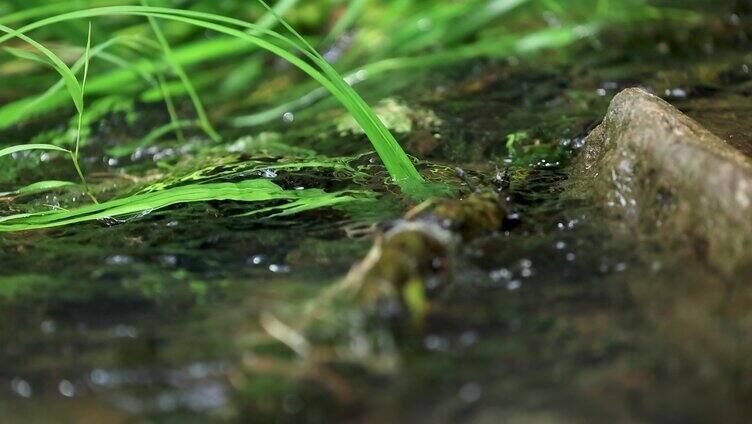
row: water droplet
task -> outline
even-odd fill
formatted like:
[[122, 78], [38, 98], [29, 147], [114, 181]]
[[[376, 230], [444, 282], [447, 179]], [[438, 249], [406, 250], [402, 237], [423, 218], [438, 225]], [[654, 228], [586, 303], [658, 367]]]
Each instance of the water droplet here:
[[565, 249], [567, 245], [566, 242], [562, 241], [558, 241], [555, 245], [555, 247], [557, 250], [561, 250]]
[[506, 286], [508, 290], [513, 291], [520, 289], [522, 284], [520, 280], [513, 280], [509, 282], [508, 282]]
[[571, 262], [575, 260], [576, 259], [576, 255], [574, 253], [570, 252], [566, 254], [566, 260]]
[[275, 264], [271, 264], [270, 266], [269, 264], [269, 269], [271, 272], [278, 273], [286, 273], [290, 271], [290, 267], [286, 265]]
[[294, 122], [295, 117], [293, 113], [291, 112], [285, 112], [282, 117], [283, 122], [289, 124]]
[[275, 170], [266, 168], [268, 169], [263, 169], [260, 171], [260, 175], [265, 178], [272, 179], [277, 177], [277, 173]]
[[32, 389], [30, 384], [25, 380], [18, 378], [14, 378], [11, 382], [11, 389], [18, 395], [25, 398], [30, 398], [32, 395]]
[[247, 260], [247, 263], [253, 265], [259, 265], [265, 262], [266, 260], [266, 256], [261, 254], [258, 254], [251, 257]]
[[503, 280], [508, 280], [512, 278], [512, 272], [505, 268], [500, 268], [502, 269], [495, 270], [490, 273], [490, 278], [495, 282], [499, 282]]
[[445, 339], [437, 335], [428, 335], [424, 340], [424, 344], [427, 349], [432, 351], [441, 350], [445, 349], [447, 347], [447, 343]]
[[110, 265], [127, 265], [131, 263], [132, 262], [132, 258], [126, 255], [115, 255], [108, 258], [107, 257], [106, 263]]
[[687, 92], [683, 89], [679, 88], [675, 88], [673, 89], [668, 89], [665, 91], [665, 95], [669, 97], [680, 98], [686, 98], [687, 96]]
[[73, 384], [68, 380], [62, 380], [58, 385], [58, 389], [61, 394], [66, 397], [73, 397], [75, 394], [75, 388]]

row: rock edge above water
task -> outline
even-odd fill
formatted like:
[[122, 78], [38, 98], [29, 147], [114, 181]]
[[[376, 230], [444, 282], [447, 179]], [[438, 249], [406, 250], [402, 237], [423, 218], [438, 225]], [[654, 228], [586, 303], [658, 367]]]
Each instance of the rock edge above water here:
[[573, 168], [571, 189], [578, 197], [593, 198], [614, 214], [625, 229], [643, 239], [657, 241], [687, 252], [727, 275], [733, 275], [742, 269], [750, 270], [752, 262], [752, 161], [747, 157], [663, 100], [641, 89], [631, 88], [623, 91], [614, 98], [602, 123], [587, 138], [584, 150]]

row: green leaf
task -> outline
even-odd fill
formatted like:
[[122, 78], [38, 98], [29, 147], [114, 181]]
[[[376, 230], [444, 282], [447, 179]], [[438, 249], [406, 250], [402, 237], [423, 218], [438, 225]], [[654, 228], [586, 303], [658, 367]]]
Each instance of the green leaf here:
[[0, 193], [0, 196], [25, 196], [65, 187], [78, 186], [75, 183], [67, 181], [61, 181], [52, 180], [48, 181], [41, 181], [27, 185], [11, 192]]
[[51, 66], [51, 63], [47, 59], [40, 55], [30, 51], [23, 49], [11, 47], [4, 47], [5, 51], [14, 56], [21, 59], [33, 61], [38, 62], [47, 66]]
[[48, 144], [26, 144], [22, 145], [17, 145], [8, 147], [0, 150], [0, 157], [9, 155], [14, 153], [23, 151], [40, 150], [46, 150], [62, 152], [70, 154], [70, 150], [65, 149], [54, 145]]
[[83, 112], [83, 93], [80, 85], [74, 74], [68, 66], [54, 53], [46, 47], [20, 32], [6, 26], [0, 24], [0, 31], [7, 33], [10, 36], [18, 38], [26, 42], [34, 47], [50, 60], [50, 64], [63, 78], [70, 95], [79, 113]]
[[[192, 102], [202, 128], [210, 138], [216, 142], [221, 142], [221, 137], [212, 126], [205, 111], [205, 109], [193, 84], [188, 76], [179, 62], [174, 59], [172, 49], [165, 35], [154, 17], [148, 15], [147, 19], [162, 49], [164, 58], [172, 70], [177, 75], [189, 96]], [[140, 0], [144, 6], [148, 6], [147, 0]]]
[[107, 218], [125, 217], [160, 209], [173, 205], [185, 203], [230, 200], [242, 202], [257, 202], [275, 200], [289, 201], [291, 205], [286, 215], [310, 209], [305, 207], [305, 202], [300, 201], [307, 199], [315, 207], [338, 204], [348, 199], [344, 197], [340, 200], [320, 200], [310, 192], [303, 190], [285, 190], [267, 179], [255, 179], [234, 183], [190, 184], [157, 191], [137, 194], [71, 210], [55, 210], [32, 213], [26, 213], [0, 217], [0, 232], [23, 231], [61, 226]]

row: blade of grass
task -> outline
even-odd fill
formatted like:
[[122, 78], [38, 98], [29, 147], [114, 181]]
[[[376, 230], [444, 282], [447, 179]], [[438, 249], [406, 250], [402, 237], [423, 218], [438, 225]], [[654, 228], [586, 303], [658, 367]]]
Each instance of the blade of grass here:
[[4, 47], [5, 51], [14, 56], [21, 59], [26, 60], [37, 62], [43, 64], [47, 66], [53, 66], [47, 59], [40, 55], [30, 51], [18, 48], [8, 47]]
[[[29, 8], [13, 13], [8, 14], [4, 16], [0, 16], [0, 24], [9, 24], [34, 19], [53, 14], [57, 14], [80, 8], [79, 3], [66, 0], [40, 6]], [[133, 3], [136, 1], [130, 0], [90, 0], [87, 2], [90, 8], [101, 5], [112, 5]]]
[[301, 198], [284, 204], [259, 209], [242, 214], [237, 216], [244, 217], [253, 216], [271, 213], [270, 218], [289, 216], [304, 212], [327, 207], [332, 207], [346, 203], [357, 202], [367, 202], [376, 200], [372, 192], [351, 192], [345, 191], [341, 192], [329, 193], [319, 189], [301, 190]]
[[52, 181], [42, 181], [30, 184], [10, 192], [6, 192], [0, 193], [0, 197], [5, 196], [13, 196], [18, 197], [31, 195], [65, 187], [77, 186], [74, 182], [50, 180]]
[[70, 150], [53, 145], [49, 144], [25, 144], [23, 145], [16, 145], [1, 149], [0, 150], [0, 157], [10, 155], [14, 153], [25, 151], [40, 150], [44, 150], [61, 152], [69, 154], [72, 152]]
[[[316, 207], [329, 206], [351, 200], [347, 198], [337, 199], [338, 193], [333, 193], [319, 202], [317, 197], [306, 190], [286, 190], [266, 179], [255, 179], [234, 183], [192, 184], [143, 193], [86, 206], [72, 210], [57, 210], [13, 215], [0, 218], [0, 232], [21, 231], [56, 227], [106, 218], [121, 217], [152, 211], [178, 204], [212, 201], [221, 201], [256, 202], [278, 200], [293, 202], [286, 214], [301, 212]], [[306, 209], [306, 200], [312, 204]], [[352, 192], [342, 193], [352, 197]], [[321, 193], [316, 189], [316, 194]]]
[[80, 84], [71, 70], [57, 55], [47, 48], [24, 34], [6, 26], [0, 24], [0, 31], [4, 32], [9, 35], [21, 39], [34, 47], [50, 61], [50, 65], [59, 73], [65, 81], [66, 86], [76, 108], [80, 113], [83, 107], [82, 102], [82, 93]]
[[[44, 105], [47, 100], [51, 98], [66, 85], [65, 78], [60, 78], [62, 79], [50, 87], [43, 93], [33, 98], [11, 104], [14, 108], [13, 112], [17, 115], [24, 115], [34, 110], [37, 106]], [[121, 41], [122, 37], [116, 37], [92, 48], [90, 54], [92, 58], [101, 54], [104, 59], [106, 56], [104, 51], [111, 46]], [[82, 57], [73, 64], [70, 68], [74, 75], [78, 73], [84, 66], [86, 57]]]
[[[202, 128], [210, 138], [216, 142], [221, 142], [221, 137], [212, 126], [206, 114], [205, 109], [190, 79], [180, 64], [174, 60], [171, 46], [167, 40], [159, 25], [152, 16], [148, 16], [147, 18], [152, 29], [163, 51], [165, 60], [173, 71], [178, 77], [185, 88], [192, 102]], [[146, 0], [140, 1], [144, 7], [149, 7]]]
[[84, 115], [84, 97], [86, 82], [88, 74], [90, 60], [91, 42], [91, 23], [89, 21], [86, 47], [84, 53], [84, 68], [81, 85], [81, 91], [80, 106], [78, 116], [78, 120], [74, 150], [71, 155], [76, 171], [80, 179], [85, 192], [94, 203], [99, 203], [92, 193], [85, 178], [79, 162], [79, 152], [81, 140], [82, 127]]
[[178, 141], [181, 144], [185, 144], [185, 139], [182, 125], [177, 113], [170, 91], [167, 87], [167, 83], [164, 76], [161, 72], [157, 72], [158, 86], [166, 105], [169, 116], [170, 116], [171, 126], [174, 131]]
[[342, 93], [347, 100], [346, 106], [371, 141], [393, 179], [403, 191], [415, 197], [426, 197], [431, 194], [431, 190], [425, 185], [422, 177], [394, 137], [375, 113], [357, 93], [318, 52], [307, 40], [279, 15], [263, 0], [258, 0], [269, 12], [273, 13], [285, 28], [314, 56], [314, 60]]

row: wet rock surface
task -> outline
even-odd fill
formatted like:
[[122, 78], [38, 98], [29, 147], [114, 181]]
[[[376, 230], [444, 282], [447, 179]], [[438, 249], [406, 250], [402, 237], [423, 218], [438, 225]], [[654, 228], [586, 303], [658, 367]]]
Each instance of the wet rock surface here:
[[626, 89], [614, 98], [602, 123], [588, 136], [584, 150], [574, 167], [571, 191], [585, 197], [593, 197], [617, 217], [619, 225], [642, 240], [665, 243], [706, 263], [726, 275], [732, 275], [752, 265], [752, 160], [748, 157], [663, 100], [641, 89]]

